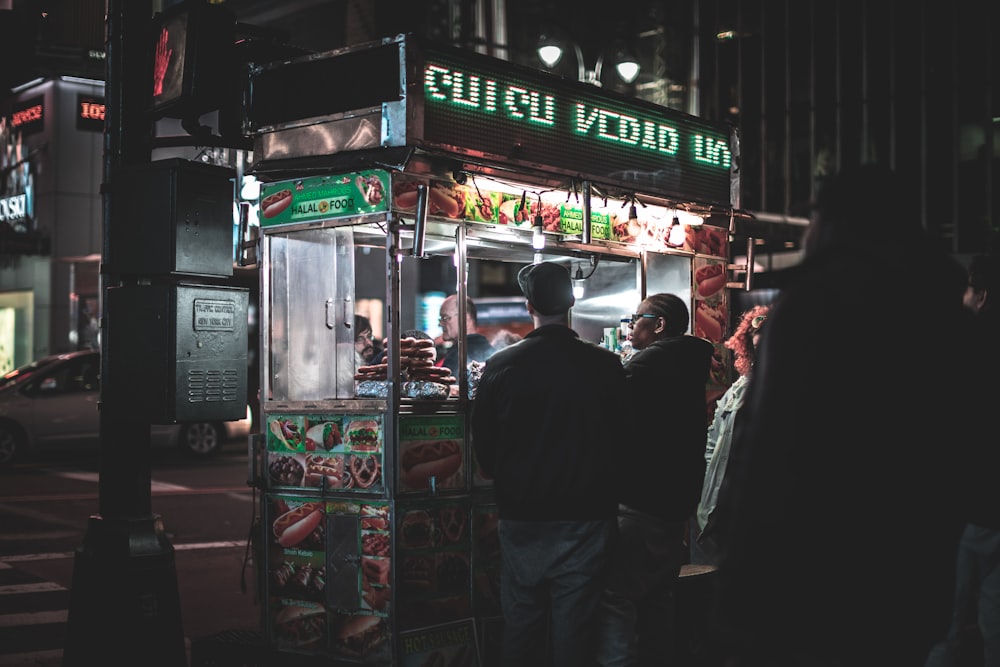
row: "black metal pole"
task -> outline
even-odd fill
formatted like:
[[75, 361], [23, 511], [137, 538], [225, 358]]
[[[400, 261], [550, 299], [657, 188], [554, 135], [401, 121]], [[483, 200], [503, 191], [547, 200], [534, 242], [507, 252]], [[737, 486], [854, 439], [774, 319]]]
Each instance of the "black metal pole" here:
[[152, 0], [108, 0], [106, 49], [107, 61], [103, 187], [104, 244], [101, 269], [103, 309], [101, 324], [102, 394], [100, 421], [102, 446], [98, 514], [90, 517], [83, 545], [76, 550], [63, 666], [137, 664], [170, 667], [187, 665], [173, 547], [164, 534], [160, 520], [151, 512], [151, 487], [150, 424], [110, 400], [115, 379], [109, 371], [108, 358], [116, 353], [116, 342], [109, 337], [108, 320], [129, 314], [109, 312], [108, 290], [121, 284], [121, 279], [109, 272], [109, 248], [120, 204], [129, 193], [116, 191], [115, 183], [122, 170], [151, 161], [152, 127], [147, 112], [152, 82]]

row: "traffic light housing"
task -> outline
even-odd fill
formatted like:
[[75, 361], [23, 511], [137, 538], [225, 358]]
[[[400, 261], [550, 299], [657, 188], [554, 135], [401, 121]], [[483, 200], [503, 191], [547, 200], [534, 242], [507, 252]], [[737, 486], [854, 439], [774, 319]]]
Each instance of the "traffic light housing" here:
[[180, 119], [186, 123], [196, 122], [199, 116], [220, 108], [225, 102], [225, 94], [234, 69], [234, 47], [237, 23], [234, 12], [220, 5], [209, 4], [204, 0], [186, 0], [156, 15], [153, 20], [153, 70], [151, 112], [153, 119], [168, 118]]

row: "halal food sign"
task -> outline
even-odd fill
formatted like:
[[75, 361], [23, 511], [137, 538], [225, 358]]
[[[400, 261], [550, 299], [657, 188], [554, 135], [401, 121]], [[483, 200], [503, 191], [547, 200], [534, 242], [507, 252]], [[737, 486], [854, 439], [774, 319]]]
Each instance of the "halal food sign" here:
[[611, 94], [593, 86], [525, 68], [516, 69], [489, 59], [474, 60], [460, 55], [434, 54], [426, 59], [423, 71], [423, 89], [427, 110], [425, 138], [495, 156], [566, 169], [575, 174], [615, 180], [650, 178], [658, 185], [715, 203], [729, 203], [732, 156], [728, 127], [643, 101]]

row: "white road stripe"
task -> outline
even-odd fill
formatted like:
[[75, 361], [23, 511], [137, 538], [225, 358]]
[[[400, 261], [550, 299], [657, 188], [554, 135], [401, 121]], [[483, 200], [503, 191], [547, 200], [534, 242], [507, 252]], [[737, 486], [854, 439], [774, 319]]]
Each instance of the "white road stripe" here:
[[44, 665], [60, 665], [63, 653], [63, 649], [54, 649], [56, 650], [39, 651], [5, 655], [0, 655], [0, 667], [36, 667]]
[[[0, 569], [6, 569], [11, 567], [11, 563], [71, 558], [75, 557], [75, 552], [51, 552], [53, 553], [29, 554], [13, 555], [0, 557]], [[191, 550], [245, 547], [245, 541], [238, 540], [201, 543], [194, 543], [173, 545], [174, 551], [187, 551]]]
[[[99, 483], [99, 472], [83, 472], [61, 471], [50, 469], [45, 471], [57, 477], [89, 482]], [[151, 480], [151, 490], [155, 492], [158, 491], [179, 491], [188, 490], [189, 487]]]
[[56, 623], [63, 623], [68, 621], [68, 610], [50, 611], [0, 615], [0, 628]]
[[34, 593], [58, 591], [65, 591], [67, 589], [53, 582], [45, 581], [41, 582], [26, 584], [19, 584], [0, 586], [0, 595]]

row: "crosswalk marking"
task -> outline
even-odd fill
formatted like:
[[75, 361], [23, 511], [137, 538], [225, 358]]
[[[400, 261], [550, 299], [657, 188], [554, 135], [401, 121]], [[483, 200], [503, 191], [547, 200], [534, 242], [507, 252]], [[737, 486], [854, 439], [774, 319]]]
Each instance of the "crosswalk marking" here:
[[29, 593], [49, 592], [54, 591], [63, 591], [68, 589], [53, 582], [37, 582], [39, 583], [20, 584], [6, 585], [0, 586], [0, 595], [20, 594]]
[[[45, 472], [58, 477], [88, 482], [99, 483], [100, 472], [67, 471], [63, 471], [51, 469], [46, 469]], [[153, 492], [162, 491], [183, 491], [188, 490], [188, 487], [165, 482], [159, 482], [155, 480], [151, 480], [151, 489]]]
[[54, 611], [47, 611], [0, 615], [0, 628], [42, 624], [61, 623], [67, 622], [68, 618], [68, 610], [56, 610]]

